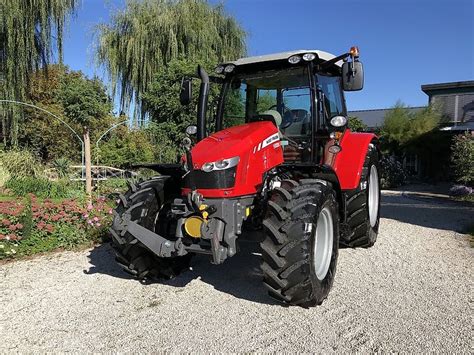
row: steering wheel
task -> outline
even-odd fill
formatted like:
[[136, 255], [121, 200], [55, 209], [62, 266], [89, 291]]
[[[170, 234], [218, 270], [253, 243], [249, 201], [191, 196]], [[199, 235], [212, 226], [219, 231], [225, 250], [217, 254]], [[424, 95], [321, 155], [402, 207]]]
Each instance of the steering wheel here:
[[[291, 110], [289, 109], [284, 105], [282, 105], [282, 109], [283, 113], [282, 122], [279, 127], [281, 129], [285, 129], [292, 125], [293, 121], [292, 114]], [[273, 109], [277, 110], [277, 105], [273, 105], [267, 110], [273, 110]]]

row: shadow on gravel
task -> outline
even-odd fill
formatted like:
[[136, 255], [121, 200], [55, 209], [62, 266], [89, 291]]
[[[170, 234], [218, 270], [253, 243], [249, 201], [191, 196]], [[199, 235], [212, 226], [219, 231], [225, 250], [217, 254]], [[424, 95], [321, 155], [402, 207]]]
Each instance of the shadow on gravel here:
[[[193, 258], [191, 264], [192, 270], [185, 271], [180, 275], [170, 280], [161, 280], [151, 283], [158, 283], [178, 288], [186, 287], [193, 280], [198, 279], [212, 286], [217, 290], [234, 296], [238, 298], [254, 302], [273, 305], [281, 305], [269, 297], [263, 283], [263, 277], [259, 267], [261, 260], [258, 242], [242, 240], [240, 244], [240, 252], [220, 265], [212, 265], [207, 256], [197, 255]], [[88, 256], [91, 266], [88, 270], [84, 270], [84, 274], [94, 274], [99, 273], [125, 279], [133, 279], [133, 277], [124, 271], [115, 261], [114, 252], [107, 242], [99, 246], [90, 251]]]
[[[469, 226], [474, 220], [474, 204], [463, 202], [452, 201], [439, 198], [416, 196], [383, 195], [382, 200], [381, 217], [396, 220], [405, 223], [431, 228], [454, 231], [464, 233]], [[383, 231], [383, 222], [380, 229]]]
[[91, 265], [88, 270], [84, 270], [84, 274], [90, 275], [99, 273], [100, 274], [104, 274], [119, 278], [128, 279], [134, 279], [131, 275], [127, 273], [119, 266], [115, 260], [115, 255], [113, 250], [107, 241], [91, 250], [88, 256]]
[[[220, 265], [212, 265], [207, 256], [197, 255], [193, 258], [191, 265], [193, 269], [183, 273], [174, 279], [157, 281], [159, 283], [178, 288], [183, 288], [195, 279], [199, 279], [220, 291], [234, 296], [238, 298], [264, 304], [281, 305], [269, 297], [262, 281], [263, 277], [259, 267], [261, 260], [260, 252], [258, 243], [252, 240], [240, 239], [240, 250], [234, 257], [230, 258]], [[381, 217], [396, 220], [402, 222], [425, 227], [462, 232], [474, 219], [474, 207], [469, 204], [430, 198], [383, 195], [382, 201]], [[94, 274], [99, 273], [125, 279], [134, 279], [128, 274], [115, 262], [114, 252], [107, 242], [90, 251], [89, 258], [91, 267], [83, 272], [87, 274]], [[383, 221], [380, 229], [383, 234]]]

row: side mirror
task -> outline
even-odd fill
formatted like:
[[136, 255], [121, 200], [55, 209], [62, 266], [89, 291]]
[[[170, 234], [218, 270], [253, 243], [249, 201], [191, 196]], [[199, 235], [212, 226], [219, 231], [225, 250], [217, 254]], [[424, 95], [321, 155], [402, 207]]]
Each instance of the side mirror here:
[[342, 68], [342, 73], [343, 91], [357, 91], [362, 89], [364, 84], [364, 77], [363, 66], [361, 62], [357, 61], [350, 62], [344, 62]]
[[183, 105], [189, 105], [191, 101], [192, 97], [192, 83], [191, 79], [185, 78], [183, 78], [181, 83], [180, 98], [180, 103]]

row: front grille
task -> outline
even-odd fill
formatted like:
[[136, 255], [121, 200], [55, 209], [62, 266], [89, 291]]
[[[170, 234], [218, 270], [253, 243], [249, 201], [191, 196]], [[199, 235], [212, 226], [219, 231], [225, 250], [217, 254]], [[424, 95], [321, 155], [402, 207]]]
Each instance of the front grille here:
[[184, 180], [184, 187], [190, 187], [190, 179], [193, 178], [197, 189], [221, 189], [232, 188], [235, 184], [236, 166], [231, 168], [223, 170], [218, 170], [209, 172], [205, 172], [201, 170], [194, 170], [188, 174], [186, 176]]

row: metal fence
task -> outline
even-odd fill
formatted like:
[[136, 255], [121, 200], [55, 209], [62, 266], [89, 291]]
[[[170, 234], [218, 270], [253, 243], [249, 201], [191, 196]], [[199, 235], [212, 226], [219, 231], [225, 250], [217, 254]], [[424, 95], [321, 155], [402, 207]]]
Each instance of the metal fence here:
[[[106, 166], [97, 165], [91, 167], [92, 179], [98, 181], [107, 180], [111, 178], [127, 178], [131, 176], [131, 172], [122, 169]], [[76, 181], [85, 181], [85, 174], [82, 172], [85, 170], [85, 166], [79, 165], [74, 165], [70, 167], [71, 171], [70, 179]]]

